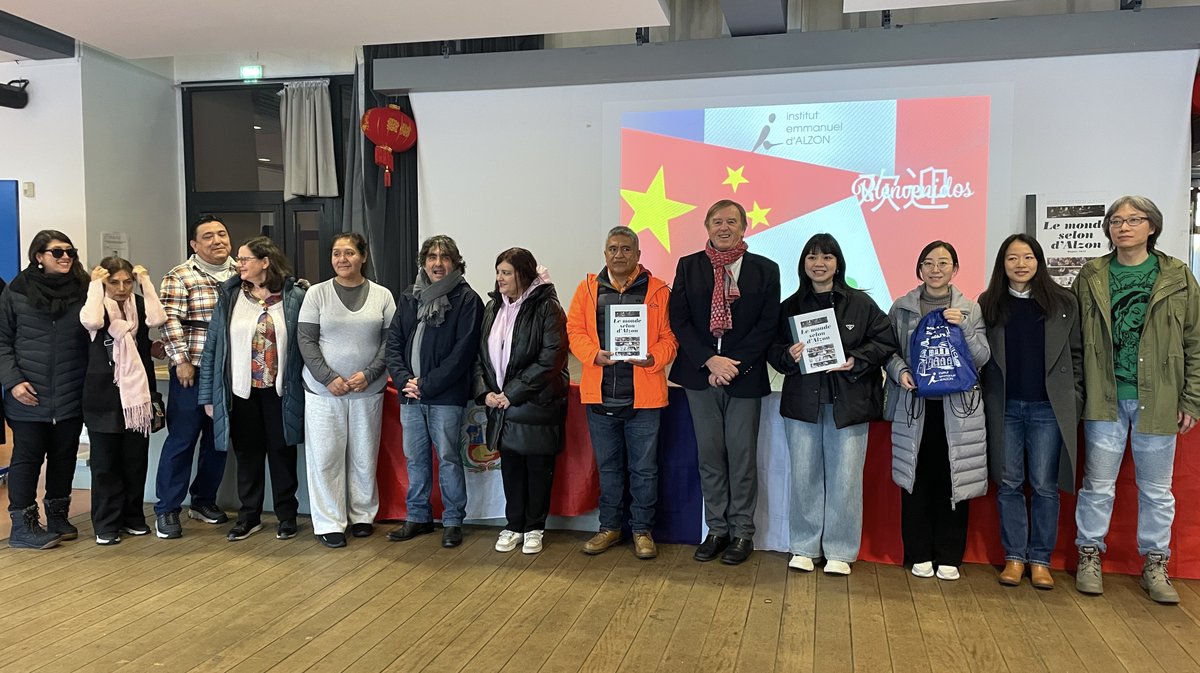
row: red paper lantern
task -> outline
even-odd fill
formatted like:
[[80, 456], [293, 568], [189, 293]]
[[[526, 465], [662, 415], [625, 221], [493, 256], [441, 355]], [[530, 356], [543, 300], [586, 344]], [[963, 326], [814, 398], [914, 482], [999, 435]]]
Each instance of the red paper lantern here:
[[416, 133], [415, 122], [395, 105], [368, 109], [361, 119], [361, 128], [366, 137], [375, 144], [375, 163], [383, 168], [385, 173], [385, 186], [391, 187], [391, 173], [393, 169], [393, 152], [403, 152], [412, 148], [416, 141]]

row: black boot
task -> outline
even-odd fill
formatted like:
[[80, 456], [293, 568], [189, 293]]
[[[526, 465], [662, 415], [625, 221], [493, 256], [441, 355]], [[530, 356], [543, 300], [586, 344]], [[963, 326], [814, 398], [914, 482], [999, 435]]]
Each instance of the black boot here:
[[22, 510], [9, 510], [12, 521], [12, 531], [9, 540], [9, 546], [14, 548], [37, 549], [47, 549], [57, 546], [60, 540], [60, 535], [48, 532], [40, 526], [38, 505], [34, 504]]
[[47, 521], [46, 529], [51, 533], [59, 535], [62, 540], [75, 540], [78, 536], [78, 529], [68, 521], [70, 501], [70, 497], [46, 499], [42, 502], [45, 506]]

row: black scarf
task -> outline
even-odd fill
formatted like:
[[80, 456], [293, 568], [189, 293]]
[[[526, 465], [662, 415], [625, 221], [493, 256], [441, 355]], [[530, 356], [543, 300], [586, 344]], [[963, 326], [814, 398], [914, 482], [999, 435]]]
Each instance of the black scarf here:
[[83, 301], [86, 293], [86, 284], [77, 277], [73, 270], [60, 274], [49, 274], [38, 268], [36, 264], [32, 263], [14, 278], [10, 286], [11, 291], [26, 295], [30, 305], [36, 312], [56, 317], [64, 313], [69, 305]]

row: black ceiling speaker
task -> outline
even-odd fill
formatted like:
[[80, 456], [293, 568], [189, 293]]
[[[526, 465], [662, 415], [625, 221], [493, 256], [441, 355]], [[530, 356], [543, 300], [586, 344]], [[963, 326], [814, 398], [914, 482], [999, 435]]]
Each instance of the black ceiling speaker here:
[[30, 80], [18, 79], [5, 84], [0, 84], [0, 107], [4, 107], [20, 109], [26, 107], [28, 100], [28, 94], [26, 90]]

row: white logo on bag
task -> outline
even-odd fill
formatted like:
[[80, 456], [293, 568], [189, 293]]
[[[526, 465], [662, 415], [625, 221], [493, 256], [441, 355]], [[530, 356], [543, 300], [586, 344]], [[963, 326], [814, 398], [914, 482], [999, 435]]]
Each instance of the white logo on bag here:
[[919, 343], [922, 347], [917, 369], [917, 375], [928, 379], [928, 384], [940, 383], [954, 381], [957, 369], [962, 366], [962, 358], [953, 346], [950, 339], [950, 328], [947, 324], [928, 328], [926, 332], [926, 337]]

